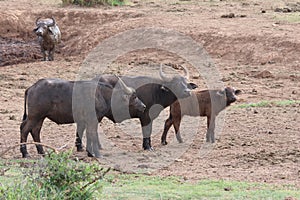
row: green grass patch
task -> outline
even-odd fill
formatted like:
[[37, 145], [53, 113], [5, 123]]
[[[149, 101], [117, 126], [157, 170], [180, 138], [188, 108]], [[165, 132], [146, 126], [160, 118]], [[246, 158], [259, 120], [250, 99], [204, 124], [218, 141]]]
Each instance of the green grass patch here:
[[287, 106], [300, 104], [300, 100], [282, 100], [272, 101], [268, 101], [264, 100], [256, 103], [251, 103], [235, 105], [234, 104], [233, 108], [243, 108], [260, 107], [271, 107], [276, 106], [283, 107]]
[[291, 23], [299, 23], [300, 21], [300, 13], [298, 12], [294, 12], [290, 13], [276, 13], [274, 17], [275, 19], [276, 20], [281, 21], [285, 21]]
[[[255, 199], [259, 200], [264, 199], [270, 199], [274, 200], [279, 199], [281, 200], [287, 197], [300, 197], [300, 192], [294, 186], [284, 186], [278, 187], [278, 186], [255, 183], [250, 183], [233, 181], [215, 180], [217, 181], [209, 180], [203, 180], [196, 183], [189, 183], [177, 177], [173, 177], [163, 178], [155, 176], [133, 175], [115, 175], [108, 178], [103, 188], [102, 194], [99, 199], [175, 199], [223, 199]], [[106, 183], [113, 182], [110, 184]]]
[[[85, 164], [79, 163], [73, 166], [74, 162], [63, 157], [63, 162], [55, 156], [52, 164], [49, 163], [42, 168], [38, 168], [41, 161], [33, 161], [27, 160], [22, 164], [19, 162], [13, 166], [12, 162], [8, 165], [2, 166], [3, 163], [0, 159], [1, 169], [11, 166], [10, 169], [0, 176], [0, 199], [87, 199], [99, 199], [114, 200], [147, 199], [151, 200], [186, 199], [212, 199], [233, 200], [237, 199], [254, 200], [270, 199], [275, 200], [282, 200], [288, 197], [292, 197], [295, 199], [300, 199], [300, 190], [296, 186], [290, 185], [273, 185], [269, 184], [219, 180], [203, 180], [193, 183], [187, 181], [180, 177], [163, 177], [138, 174], [121, 174], [110, 172], [104, 176], [100, 176], [99, 182], [101, 186], [93, 187], [86, 191], [90, 195], [83, 195], [84, 190], [81, 190], [89, 179], [100, 175], [96, 173], [91, 176], [86, 176], [94, 171], [94, 165], [86, 163]], [[25, 164], [29, 165], [24, 168]], [[39, 173], [31, 173], [34, 171]]]

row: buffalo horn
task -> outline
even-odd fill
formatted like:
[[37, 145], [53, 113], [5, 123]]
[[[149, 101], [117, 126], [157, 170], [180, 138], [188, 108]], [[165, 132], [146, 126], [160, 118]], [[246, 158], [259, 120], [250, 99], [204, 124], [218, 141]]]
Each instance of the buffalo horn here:
[[41, 17], [38, 17], [36, 20], [36, 24], [38, 27], [38, 22]]
[[52, 17], [51, 16], [52, 22], [52, 23], [47, 26], [54, 26], [56, 22], [54, 18]]
[[184, 76], [188, 81], [189, 77], [189, 72], [187, 68], [183, 66], [182, 67], [184, 71]]
[[131, 88], [130, 88], [121, 80], [122, 79], [118, 77], [119, 81], [119, 82], [121, 86], [127, 95], [128, 94], [132, 94], [133, 90], [132, 92]]
[[160, 76], [162, 79], [163, 80], [167, 82], [172, 80], [171, 79], [171, 78], [168, 77], [163, 73], [162, 68], [162, 64], [160, 64], [160, 68], [159, 72]]

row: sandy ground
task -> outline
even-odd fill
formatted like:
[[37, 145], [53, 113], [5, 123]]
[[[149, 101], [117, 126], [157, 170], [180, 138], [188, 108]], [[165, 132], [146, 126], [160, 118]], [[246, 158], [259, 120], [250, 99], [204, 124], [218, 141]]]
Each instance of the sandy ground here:
[[[20, 142], [19, 128], [23, 113], [24, 91], [40, 78], [54, 77], [72, 80], [76, 79], [88, 54], [102, 41], [125, 31], [137, 28], [150, 27], [169, 29], [190, 37], [204, 47], [214, 62], [224, 84], [233, 86], [244, 91], [236, 104], [257, 102], [265, 100], [300, 100], [300, 62], [299, 58], [300, 46], [300, 35], [299, 12], [284, 13], [273, 11], [277, 8], [291, 7], [295, 8], [298, 4], [288, 4], [284, 1], [218, 1], [160, 1], [136, 0], [128, 6], [118, 7], [81, 8], [76, 6], [62, 7], [59, 1], [42, 1], [24, 0], [20, 1], [2, 0], [0, 4], [0, 71], [1, 102], [0, 113], [0, 132], [1, 136], [0, 147], [1, 151]], [[99, 127], [100, 137], [103, 148], [103, 158], [99, 161], [122, 171], [139, 171], [162, 176], [179, 175], [190, 181], [205, 179], [222, 179], [300, 185], [300, 104], [281, 107], [277, 106], [258, 108], [241, 108], [231, 107], [226, 110], [226, 116], [220, 120], [225, 123], [218, 131], [218, 141], [212, 146], [203, 143], [207, 123], [204, 118], [185, 118], [181, 130], [185, 143], [177, 144], [172, 128], [168, 137], [169, 145], [160, 146], [160, 135], [163, 129], [163, 124], [168, 115], [168, 108], [164, 110], [155, 122], [152, 136], [155, 152], [145, 152], [141, 150], [142, 135], [138, 120], [127, 120], [120, 124], [114, 124], [104, 118]], [[185, 59], [173, 53], [156, 49], [141, 49], [121, 55], [107, 68], [108, 72], [120, 74], [139, 74], [143, 73], [154, 74], [159, 72], [150, 65], [163, 63], [175, 67], [181, 65], [187, 66], [191, 71], [191, 81], [197, 83], [204, 90], [207, 86], [201, 77]], [[36, 37], [32, 31], [35, 25], [35, 19], [39, 16], [54, 16], [62, 32], [62, 42], [58, 45], [53, 62], [42, 62], [39, 48]], [[46, 119], [42, 131], [42, 142], [61, 150], [73, 148], [75, 139], [75, 125], [57, 125]], [[22, 158], [17, 147], [4, 155], [5, 159]], [[34, 146], [29, 146], [29, 153], [34, 157], [38, 157]], [[220, 17], [234, 12], [235, 18]], [[75, 153], [84, 158], [86, 153]], [[298, 22], [294, 22], [294, 17], [298, 15]]]

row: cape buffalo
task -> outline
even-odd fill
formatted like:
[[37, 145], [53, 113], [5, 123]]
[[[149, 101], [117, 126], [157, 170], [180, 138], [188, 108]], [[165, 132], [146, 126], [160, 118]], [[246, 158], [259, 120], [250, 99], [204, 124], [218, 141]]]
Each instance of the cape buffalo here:
[[176, 136], [178, 142], [181, 143], [182, 139], [180, 133], [180, 124], [181, 120], [184, 115], [195, 116], [207, 116], [207, 128], [206, 141], [213, 143], [215, 142], [215, 136], [214, 132], [215, 126], [215, 119], [218, 114], [228, 106], [232, 103], [236, 101], [236, 96], [242, 92], [240, 90], [236, 90], [230, 87], [227, 87], [223, 90], [209, 90], [197, 91], [193, 92], [191, 97], [174, 102], [170, 107], [170, 113], [169, 117], [166, 121], [164, 127], [164, 131], [161, 138], [161, 143], [166, 146], [167, 142], [166, 139], [168, 131], [173, 124]]
[[[87, 142], [87, 146], [86, 148], [89, 156], [92, 155], [98, 157], [100, 156], [99, 147], [100, 147], [100, 143], [98, 139], [97, 129], [98, 123], [106, 113], [110, 111], [113, 101], [118, 102], [119, 103], [114, 103], [117, 107], [118, 112], [122, 114], [123, 110], [133, 109], [143, 113], [145, 106], [137, 97], [135, 90], [125, 85], [123, 81], [114, 75], [118, 83], [118, 87], [113, 88], [110, 84], [106, 83], [91, 81], [67, 81], [59, 79], [41, 79], [25, 91], [25, 97], [23, 122], [20, 127], [21, 133], [21, 143], [26, 143], [29, 132], [30, 132], [35, 142], [40, 142], [40, 132], [44, 119], [47, 118], [58, 124], [62, 124], [77, 123], [77, 133], [86, 130]], [[26, 144], [21, 144], [20, 149], [23, 157], [27, 157], [28, 153], [26, 148]], [[44, 154], [44, 151], [41, 145], [36, 145], [39, 154]], [[28, 116], [26, 112], [26, 107], [28, 107]]]
[[56, 44], [60, 42], [61, 37], [61, 33], [59, 28], [54, 18], [52, 17], [53, 18], [49, 18], [43, 19], [37, 18], [36, 23], [36, 27], [33, 31], [35, 32], [38, 37], [38, 40], [41, 47], [41, 51], [43, 54], [43, 60], [46, 61], [47, 59], [47, 53], [49, 62], [54, 60], [54, 53]]
[[[120, 122], [126, 119], [135, 118], [139, 118], [142, 127], [143, 141], [143, 146], [144, 150], [152, 150], [151, 142], [152, 124], [153, 120], [158, 116], [163, 109], [169, 106], [179, 98], [185, 98], [189, 96], [191, 91], [190, 89], [196, 87], [196, 85], [192, 83], [187, 83], [187, 71], [184, 67], [185, 73], [185, 77], [177, 75], [172, 77], [167, 77], [162, 71], [162, 65], [159, 70], [160, 78], [156, 78], [145, 76], [121, 76], [121, 79], [130, 87], [136, 89], [136, 93], [138, 98], [147, 106], [144, 112], [136, 110], [130, 109], [129, 115], [122, 115], [124, 116], [117, 115], [111, 110], [104, 115], [114, 122]], [[108, 83], [115, 87], [117, 80], [116, 76], [106, 75], [101, 75], [94, 78], [94, 80]], [[77, 137], [79, 142], [77, 144], [77, 148], [81, 148], [80, 145], [81, 145], [80, 138]]]

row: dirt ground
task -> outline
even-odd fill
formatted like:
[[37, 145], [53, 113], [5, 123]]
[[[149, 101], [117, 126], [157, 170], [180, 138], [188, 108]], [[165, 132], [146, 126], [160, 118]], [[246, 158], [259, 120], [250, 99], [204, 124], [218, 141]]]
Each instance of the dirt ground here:
[[[189, 36], [203, 46], [214, 61], [225, 85], [231, 85], [243, 91], [237, 104], [257, 102], [265, 100], [300, 100], [300, 34], [299, 11], [286, 13], [284, 8], [297, 6], [298, 4], [285, 1], [251, 1], [247, 0], [239, 1], [226, 0], [222, 1], [175, 0], [171, 1], [155, 0], [134, 0], [128, 6], [116, 7], [83, 8], [74, 6], [63, 7], [58, 0], [41, 1], [25, 0], [1, 0], [0, 5], [0, 81], [1, 92], [0, 123], [0, 148], [1, 152], [11, 146], [19, 144], [20, 139], [19, 128], [24, 108], [24, 91], [40, 78], [55, 77], [70, 80], [75, 80], [85, 58], [92, 49], [105, 39], [127, 30], [142, 27], [159, 27], [173, 30]], [[204, 118], [186, 118], [181, 128], [182, 136], [186, 143], [178, 144], [175, 140], [173, 128], [168, 136], [169, 146], [160, 146], [160, 135], [163, 129], [163, 124], [168, 115], [168, 108], [164, 110], [155, 122], [152, 137], [155, 152], [145, 152], [141, 150], [142, 136], [138, 120], [127, 120], [120, 124], [115, 124], [105, 119], [100, 124], [100, 137], [103, 147], [103, 159], [99, 161], [122, 171], [139, 171], [161, 176], [178, 175], [189, 181], [204, 179], [218, 179], [248, 181], [296, 185], [300, 187], [300, 105], [296, 104], [282, 107], [278, 106], [249, 108], [237, 108], [231, 107], [227, 109], [224, 126], [218, 133], [218, 141], [213, 145], [207, 145], [203, 143], [207, 123]], [[155, 49], [146, 49], [127, 53], [116, 60], [117, 65], [109, 67], [112, 73], [125, 74], [129, 70], [140, 71], [140, 66], [147, 66], [157, 63], [164, 63], [173, 66], [188, 65], [185, 60], [171, 53]], [[39, 16], [54, 16], [60, 27], [62, 34], [62, 42], [58, 45], [53, 62], [43, 62], [36, 37], [32, 31], [35, 25], [35, 19]], [[46, 119], [42, 131], [42, 142], [61, 150], [74, 147], [75, 125], [57, 125]], [[3, 155], [6, 159], [21, 158], [20, 150], [16, 148]], [[201, 89], [207, 88], [199, 75], [191, 73], [191, 81], [199, 84]], [[29, 153], [34, 157], [39, 157], [34, 146], [29, 146]], [[149, 73], [158, 74], [157, 70], [147, 68]], [[75, 153], [83, 157], [86, 153]], [[293, 20], [298, 15], [298, 22]], [[196, 129], [197, 133], [190, 133]]]

